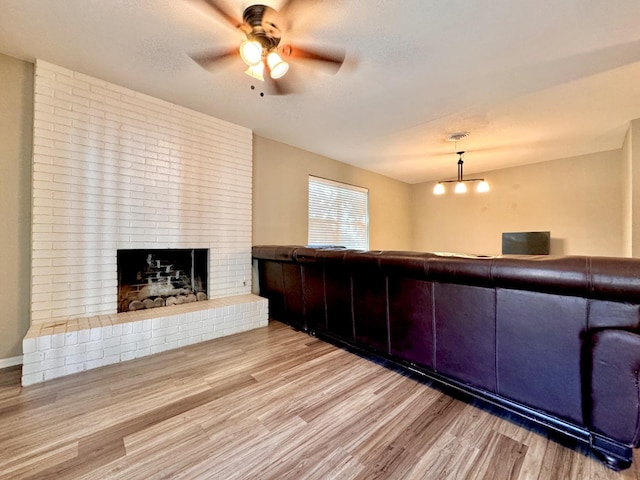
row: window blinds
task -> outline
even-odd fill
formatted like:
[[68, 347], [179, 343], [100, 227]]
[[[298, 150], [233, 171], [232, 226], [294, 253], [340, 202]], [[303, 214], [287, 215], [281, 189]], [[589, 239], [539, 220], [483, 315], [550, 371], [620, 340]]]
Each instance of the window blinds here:
[[310, 245], [324, 245], [341, 246], [354, 249], [368, 249], [369, 240], [368, 235], [368, 189], [358, 187], [313, 176], [309, 176], [309, 214], [308, 241]]

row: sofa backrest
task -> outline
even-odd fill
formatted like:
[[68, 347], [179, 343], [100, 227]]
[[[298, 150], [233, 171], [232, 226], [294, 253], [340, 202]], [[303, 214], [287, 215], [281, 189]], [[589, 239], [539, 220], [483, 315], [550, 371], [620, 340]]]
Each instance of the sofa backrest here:
[[413, 252], [357, 251], [342, 249], [319, 249], [292, 246], [288, 247], [254, 247], [253, 256], [260, 264], [261, 293], [270, 298], [271, 317], [312, 332], [321, 332], [446, 375], [470, 385], [546, 411], [580, 425], [586, 421], [583, 406], [587, 393], [582, 381], [592, 333], [604, 328], [640, 329], [640, 260], [581, 256], [528, 256], [476, 257]]

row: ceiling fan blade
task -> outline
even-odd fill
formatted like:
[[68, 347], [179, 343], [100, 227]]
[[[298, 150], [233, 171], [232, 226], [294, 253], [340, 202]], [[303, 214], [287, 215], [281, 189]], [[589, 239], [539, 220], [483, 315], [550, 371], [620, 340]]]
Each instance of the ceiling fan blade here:
[[303, 2], [306, 0], [283, 0], [278, 9], [279, 12], [284, 12], [293, 6], [297, 3]]
[[289, 81], [285, 78], [273, 79], [270, 74], [271, 73], [268, 65], [265, 65], [265, 69], [264, 76], [265, 86], [270, 95], [288, 95], [294, 92], [292, 86]]
[[284, 58], [289, 58], [293, 60], [308, 60], [322, 63], [331, 73], [336, 73], [345, 61], [345, 52], [334, 50], [330, 51], [325, 49], [311, 49], [296, 47], [290, 45], [286, 45], [282, 48], [281, 52]]
[[309, 3], [309, 0], [284, 0], [280, 6], [279, 5], [278, 12], [279, 12], [284, 15], [288, 15], [291, 9], [296, 7], [298, 5], [304, 3]]
[[232, 15], [220, 0], [200, 0], [207, 6], [214, 11], [232, 26], [237, 29], [244, 27], [244, 22], [233, 15]]
[[270, 95], [288, 95], [294, 92], [289, 88], [289, 87], [284, 80], [280, 79], [276, 80], [272, 79], [267, 80], [265, 77], [265, 84]]
[[238, 55], [238, 49], [234, 47], [226, 51], [218, 52], [212, 52], [197, 54], [189, 54], [190, 58], [203, 68], [207, 70], [210, 70], [217, 64], [221, 61], [237, 55]]
[[334, 3], [340, 6], [341, 0], [284, 0], [278, 8], [278, 12], [283, 21], [284, 29], [289, 34], [296, 32], [300, 33], [304, 33], [311, 27], [319, 23], [319, 15], [325, 15], [328, 10], [333, 10], [329, 4], [329, 9], [324, 8], [330, 3]]

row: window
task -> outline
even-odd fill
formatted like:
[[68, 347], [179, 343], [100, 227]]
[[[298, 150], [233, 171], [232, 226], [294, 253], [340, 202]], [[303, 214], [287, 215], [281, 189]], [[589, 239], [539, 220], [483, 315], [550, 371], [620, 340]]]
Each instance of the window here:
[[308, 214], [309, 218], [308, 241], [310, 245], [324, 245], [343, 246], [348, 248], [365, 250], [369, 248], [368, 221], [368, 189], [358, 187], [313, 176], [309, 176], [309, 201]]

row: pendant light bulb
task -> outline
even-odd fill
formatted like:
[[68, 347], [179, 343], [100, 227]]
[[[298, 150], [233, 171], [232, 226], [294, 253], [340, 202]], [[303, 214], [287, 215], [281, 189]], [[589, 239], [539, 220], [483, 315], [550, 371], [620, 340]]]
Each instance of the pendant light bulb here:
[[465, 193], [467, 192], [467, 188], [464, 182], [460, 181], [456, 183], [456, 185], [454, 191], [456, 194]]
[[489, 191], [490, 189], [489, 184], [485, 181], [483, 180], [479, 182], [475, 190], [479, 193], [484, 193]]
[[443, 184], [439, 182], [435, 185], [433, 192], [433, 194], [438, 195], [443, 195], [445, 192], [445, 188]]

